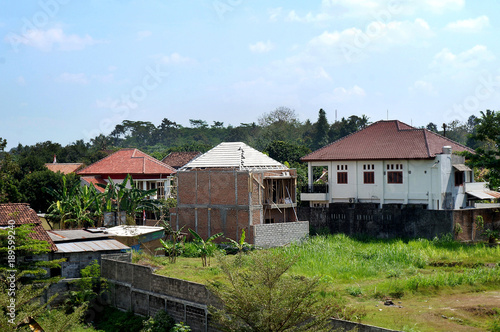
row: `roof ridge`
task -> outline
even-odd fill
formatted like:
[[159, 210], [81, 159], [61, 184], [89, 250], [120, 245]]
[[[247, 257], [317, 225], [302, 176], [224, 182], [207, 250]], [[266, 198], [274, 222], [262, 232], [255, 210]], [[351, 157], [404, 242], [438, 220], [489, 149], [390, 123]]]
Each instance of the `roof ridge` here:
[[380, 120], [378, 121], [373, 123], [365, 127], [347, 135], [340, 138], [322, 147], [314, 151], [313, 151], [306, 155], [299, 159], [307, 158], [306, 157], [312, 154], [322, 150], [328, 147], [353, 135], [376, 124], [382, 122], [393, 122], [397, 120]]
[[437, 136], [446, 140], [452, 143], [460, 146], [470, 151], [475, 152], [474, 149], [467, 147], [467, 146], [455, 141], [454, 141], [447, 137], [434, 132], [429, 130], [425, 128], [421, 128], [424, 130], [428, 132], [433, 135]]
[[99, 163], [112, 156], [116, 153], [123, 150], [124, 149], [121, 149], [109, 154], [103, 158], [87, 166], [82, 168], [76, 172], [76, 174], [80, 174], [79, 173], [84, 171], [88, 168], [98, 163]]
[[175, 172], [176, 170], [174, 168], [167, 164], [142, 151], [138, 149], [135, 149], [138, 151], [144, 154], [145, 156], [144, 158], [148, 157], [148, 160], [152, 161], [160, 165], [161, 166], [166, 166], [171, 170]]
[[429, 144], [427, 137], [427, 134], [425, 130], [423, 130], [424, 137], [424, 141], [426, 146], [428, 156], [431, 157], [431, 154]]

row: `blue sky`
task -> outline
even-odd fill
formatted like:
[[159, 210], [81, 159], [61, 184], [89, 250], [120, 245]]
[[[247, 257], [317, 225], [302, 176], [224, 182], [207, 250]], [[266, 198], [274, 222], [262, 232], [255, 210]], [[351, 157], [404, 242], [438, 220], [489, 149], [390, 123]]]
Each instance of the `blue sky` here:
[[225, 126], [257, 121], [261, 115], [282, 106], [294, 109], [301, 120], [316, 121], [320, 107], [325, 110], [329, 121], [334, 122], [336, 109], [338, 118], [365, 114], [373, 121], [390, 118], [422, 127], [431, 121], [439, 125], [457, 119], [463, 121], [485, 109], [497, 110], [500, 100], [499, 0], [470, 1], [462, 0], [334, 0], [298, 1], [228, 0], [114, 1], [39, 0], [41, 1], [4, 1], [0, 15], [0, 137], [8, 139], [8, 148], [49, 140], [65, 145], [82, 138], [86, 141], [100, 133], [109, 134], [115, 125], [126, 119], [148, 121], [158, 125], [164, 117], [188, 127], [190, 118], [224, 122]]

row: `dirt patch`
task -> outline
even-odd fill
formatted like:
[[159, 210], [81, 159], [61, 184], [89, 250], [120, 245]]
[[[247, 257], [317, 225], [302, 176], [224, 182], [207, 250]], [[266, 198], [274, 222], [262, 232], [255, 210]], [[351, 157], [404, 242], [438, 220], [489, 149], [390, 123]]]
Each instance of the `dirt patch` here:
[[482, 292], [451, 294], [442, 294], [435, 296], [404, 297], [400, 300], [394, 301], [397, 306], [385, 306], [384, 302], [378, 301], [369, 305], [364, 304], [368, 315], [362, 322], [393, 329], [400, 330], [411, 328], [420, 331], [486, 331], [493, 320], [498, 319], [500, 312], [500, 290]]
[[492, 316], [499, 315], [500, 317], [500, 302], [498, 305], [493, 307], [493, 306], [488, 307], [484, 306], [470, 307], [464, 307], [458, 309], [468, 312], [476, 316]]

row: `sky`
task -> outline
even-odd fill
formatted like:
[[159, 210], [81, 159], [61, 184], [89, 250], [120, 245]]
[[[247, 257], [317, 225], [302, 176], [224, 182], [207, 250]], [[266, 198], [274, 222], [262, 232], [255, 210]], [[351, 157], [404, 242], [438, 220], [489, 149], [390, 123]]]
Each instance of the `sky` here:
[[473, 1], [469, 0], [317, 0], [302, 1], [198, 0], [141, 1], [113, 0], [28, 0], [3, 2], [0, 18], [0, 137], [7, 139], [9, 149], [19, 144], [30, 145], [48, 140], [66, 145], [81, 139], [87, 142], [101, 133], [108, 135], [122, 120], [149, 121], [158, 126], [165, 117], [187, 128], [190, 119], [201, 119], [210, 124], [219, 120], [226, 126], [257, 122], [259, 117], [280, 107], [293, 108], [301, 121], [316, 121], [320, 107], [325, 110], [330, 123], [352, 115], [367, 115], [371, 121], [396, 119], [417, 127], [433, 122], [438, 125], [456, 120], [465, 122], [470, 115], [479, 116], [485, 109], [498, 110], [500, 99], [500, 42], [500, 0]]

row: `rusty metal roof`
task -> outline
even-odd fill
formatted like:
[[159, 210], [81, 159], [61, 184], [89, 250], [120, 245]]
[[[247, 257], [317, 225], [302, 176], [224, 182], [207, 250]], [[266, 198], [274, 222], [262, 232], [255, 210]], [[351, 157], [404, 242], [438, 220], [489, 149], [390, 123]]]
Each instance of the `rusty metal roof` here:
[[66, 242], [56, 243], [57, 249], [56, 253], [67, 253], [86, 252], [109, 251], [126, 250], [131, 248], [116, 240], [112, 239], [97, 239], [95, 240], [82, 241]]

